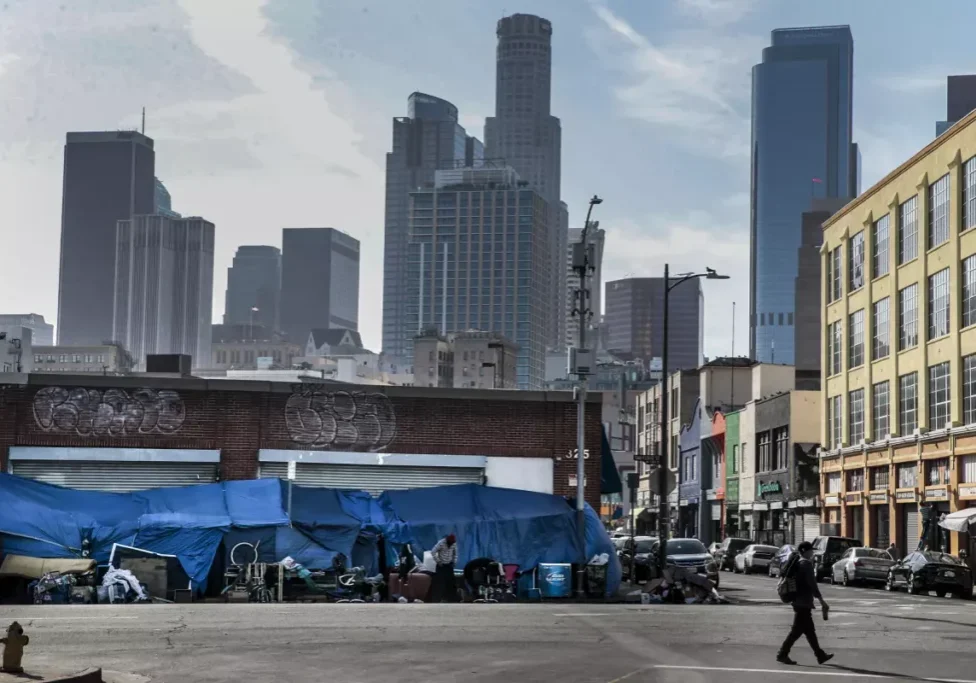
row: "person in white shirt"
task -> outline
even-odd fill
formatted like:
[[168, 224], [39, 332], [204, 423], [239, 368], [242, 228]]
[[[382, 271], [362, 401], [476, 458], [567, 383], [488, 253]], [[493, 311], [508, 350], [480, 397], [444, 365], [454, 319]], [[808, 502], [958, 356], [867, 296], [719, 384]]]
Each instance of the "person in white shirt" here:
[[433, 602], [455, 602], [457, 597], [457, 590], [455, 586], [454, 568], [457, 561], [457, 547], [455, 535], [452, 533], [440, 540], [434, 547], [431, 552], [436, 565], [435, 575], [433, 579], [432, 594]]

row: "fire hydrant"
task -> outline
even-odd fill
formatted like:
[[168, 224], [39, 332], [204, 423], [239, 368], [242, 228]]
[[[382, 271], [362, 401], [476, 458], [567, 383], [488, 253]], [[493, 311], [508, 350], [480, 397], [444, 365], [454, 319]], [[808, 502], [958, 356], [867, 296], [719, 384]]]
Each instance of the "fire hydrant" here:
[[1, 671], [8, 673], [23, 673], [22, 660], [24, 647], [29, 643], [29, 637], [25, 635], [23, 629], [19, 623], [15, 621], [8, 627], [6, 637], [0, 638], [0, 643], [5, 646], [3, 651]]

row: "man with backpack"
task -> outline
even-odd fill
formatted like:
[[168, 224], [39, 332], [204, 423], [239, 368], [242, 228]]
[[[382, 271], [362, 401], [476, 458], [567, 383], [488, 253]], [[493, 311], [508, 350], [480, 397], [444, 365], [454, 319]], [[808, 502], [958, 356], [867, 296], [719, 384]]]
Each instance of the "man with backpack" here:
[[823, 617], [827, 621], [829, 608], [820, 593], [811, 559], [813, 555], [813, 545], [806, 540], [798, 545], [797, 552], [787, 560], [778, 589], [779, 594], [784, 601], [792, 603], [794, 614], [794, 619], [792, 627], [775, 658], [782, 664], [794, 665], [797, 663], [789, 657], [790, 649], [800, 637], [805, 635], [819, 663], [824, 664], [832, 658], [833, 654], [826, 653], [819, 645], [812, 615], [815, 597], [820, 603]]

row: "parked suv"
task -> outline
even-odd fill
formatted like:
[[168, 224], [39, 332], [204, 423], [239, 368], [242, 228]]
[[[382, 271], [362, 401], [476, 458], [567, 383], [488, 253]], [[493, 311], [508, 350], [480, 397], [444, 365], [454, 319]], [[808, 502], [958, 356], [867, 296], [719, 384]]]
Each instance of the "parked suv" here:
[[718, 565], [720, 570], [733, 571], [735, 558], [736, 556], [752, 543], [751, 540], [738, 538], [725, 538], [719, 549], [712, 554]]
[[813, 557], [816, 579], [819, 581], [831, 575], [833, 564], [843, 556], [849, 548], [863, 548], [863, 543], [856, 538], [833, 536], [817, 536], [813, 542]]

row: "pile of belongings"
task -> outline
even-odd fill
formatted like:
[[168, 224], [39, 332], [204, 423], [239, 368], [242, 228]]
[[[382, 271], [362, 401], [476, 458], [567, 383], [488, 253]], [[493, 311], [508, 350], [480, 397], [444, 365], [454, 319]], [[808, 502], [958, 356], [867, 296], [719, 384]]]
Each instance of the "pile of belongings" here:
[[149, 596], [144, 587], [130, 570], [111, 567], [103, 577], [102, 584], [98, 589], [98, 601], [112, 604], [142, 602], [149, 601]]
[[76, 578], [72, 575], [66, 575], [59, 572], [50, 572], [30, 583], [29, 588], [34, 604], [38, 605], [45, 604], [69, 604], [72, 599], [72, 591], [76, 583]]
[[641, 596], [641, 602], [645, 604], [728, 604], [728, 600], [720, 595], [710, 580], [706, 577], [682, 567], [675, 566], [666, 568], [663, 577], [653, 579], [646, 584]]

